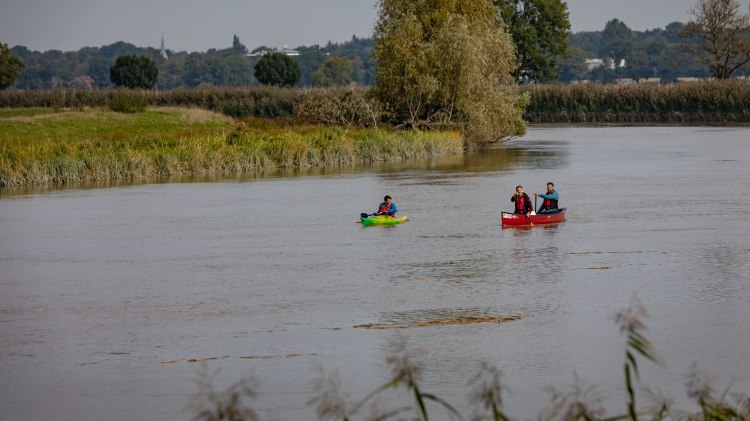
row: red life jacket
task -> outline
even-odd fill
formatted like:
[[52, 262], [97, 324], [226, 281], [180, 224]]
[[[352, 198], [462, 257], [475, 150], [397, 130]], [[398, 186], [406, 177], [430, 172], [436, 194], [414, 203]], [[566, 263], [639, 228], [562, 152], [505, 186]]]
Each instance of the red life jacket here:
[[390, 204], [384, 205], [382, 204], [379, 206], [378, 213], [388, 213], [390, 210], [391, 206]]
[[526, 195], [525, 194], [519, 197], [516, 197], [515, 204], [515, 213], [524, 214], [526, 213], [525, 207], [526, 209], [525, 203], [526, 199]]
[[558, 207], [558, 200], [548, 199], [544, 199], [544, 201], [542, 207], [543, 210], [557, 209]]

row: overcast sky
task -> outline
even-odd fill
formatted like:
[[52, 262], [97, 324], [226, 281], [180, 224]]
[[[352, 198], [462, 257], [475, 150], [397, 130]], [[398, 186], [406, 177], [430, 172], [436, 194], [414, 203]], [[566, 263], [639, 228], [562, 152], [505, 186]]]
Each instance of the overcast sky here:
[[[163, 32], [167, 48], [178, 51], [204, 51], [210, 48], [225, 48], [231, 46], [233, 34], [237, 34], [242, 43], [250, 49], [263, 45], [270, 47], [324, 45], [327, 41], [344, 42], [353, 36], [370, 37], [376, 16], [375, 0], [101, 0], [0, 0], [0, 41], [10, 46], [23, 45], [33, 50], [44, 51], [52, 49], [71, 51], [86, 46], [102, 46], [118, 41], [126, 41], [140, 47], [159, 47]], [[687, 13], [697, 0], [571, 0], [567, 2], [573, 32], [601, 30], [609, 19], [618, 18], [634, 30], [661, 28], [674, 21], [686, 22], [691, 18]], [[743, 13], [748, 14], [748, 0], [741, 0]]]

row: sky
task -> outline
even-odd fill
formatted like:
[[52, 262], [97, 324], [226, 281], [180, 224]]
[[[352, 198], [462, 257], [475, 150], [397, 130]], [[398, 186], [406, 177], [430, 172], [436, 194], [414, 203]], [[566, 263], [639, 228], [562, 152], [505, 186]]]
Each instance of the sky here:
[[[163, 34], [167, 48], [176, 51], [203, 51], [230, 47], [235, 33], [249, 50], [262, 45], [270, 47], [323, 45], [329, 42], [345, 42], [355, 35], [359, 37], [370, 37], [376, 17], [376, 0], [101, 0], [0, 0], [0, 41], [10, 46], [21, 45], [36, 51], [58, 50], [71, 51], [87, 46], [98, 47], [122, 40], [140, 47], [159, 47]], [[686, 22], [691, 18], [688, 12], [697, 0], [568, 0], [567, 4], [573, 32], [602, 30], [606, 22], [614, 18], [619, 19], [635, 30], [662, 28], [674, 21]], [[741, 0], [741, 13], [748, 14], [748, 0]]]

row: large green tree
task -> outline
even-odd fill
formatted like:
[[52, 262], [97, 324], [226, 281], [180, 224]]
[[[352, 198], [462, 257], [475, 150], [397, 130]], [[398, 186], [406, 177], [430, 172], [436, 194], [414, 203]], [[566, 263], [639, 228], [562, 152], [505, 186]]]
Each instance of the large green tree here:
[[352, 61], [345, 57], [331, 57], [318, 67], [318, 68], [312, 75], [313, 82], [314, 86], [321, 86], [325, 87], [330, 86], [338, 86], [347, 85], [352, 82], [352, 74], [353, 68]]
[[262, 84], [278, 86], [293, 86], [298, 82], [301, 76], [300, 67], [292, 58], [281, 53], [270, 53], [264, 55], [255, 66], [255, 76]]
[[518, 67], [513, 73], [520, 81], [529, 81], [548, 82], [556, 79], [558, 75], [558, 60], [568, 55], [568, 37], [570, 25], [566, 2], [559, 0], [493, 0], [499, 10], [507, 29], [511, 34], [516, 47]]
[[394, 123], [414, 127], [454, 127], [462, 129], [468, 138], [480, 142], [494, 141], [510, 135], [523, 133], [526, 127], [521, 115], [527, 99], [517, 91], [511, 72], [516, 66], [515, 52], [511, 37], [499, 22], [491, 0], [380, 0], [378, 7], [379, 14], [374, 33], [376, 43], [373, 53], [377, 66], [376, 96], [393, 112]]
[[740, 0], [698, 0], [695, 6], [689, 11], [696, 18], [684, 28], [684, 33], [689, 36], [695, 36], [703, 40], [703, 54], [698, 58], [709, 67], [711, 75], [719, 79], [727, 79], [738, 69], [750, 61], [750, 16], [740, 13]]
[[110, 68], [110, 79], [116, 86], [121, 87], [147, 89], [153, 89], [158, 79], [158, 70], [154, 61], [147, 57], [131, 55], [117, 57], [114, 64]]
[[23, 62], [18, 58], [11, 55], [7, 44], [0, 43], [0, 91], [12, 85], [19, 79], [21, 71], [23, 70], [24, 66]]

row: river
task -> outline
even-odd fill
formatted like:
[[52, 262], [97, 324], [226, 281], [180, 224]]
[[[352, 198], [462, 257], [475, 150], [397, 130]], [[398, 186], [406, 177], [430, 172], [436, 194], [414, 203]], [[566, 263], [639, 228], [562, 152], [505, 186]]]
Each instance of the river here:
[[[685, 381], [693, 361], [717, 378], [716, 389], [750, 394], [750, 176], [750, 128], [664, 127], [538, 127], [500, 147], [468, 155], [330, 170], [195, 182], [136, 184], [105, 188], [74, 188], [0, 196], [0, 419], [113, 420], [186, 420], [196, 414], [187, 404], [199, 390], [194, 381], [201, 366], [214, 373], [213, 384], [220, 391], [244, 376], [256, 378], [260, 395], [249, 402], [264, 419], [298, 420], [315, 419], [314, 409], [308, 405], [319, 366], [327, 373], [339, 372], [341, 386], [353, 402], [387, 381], [391, 375], [385, 360], [395, 337], [405, 338], [425, 367], [420, 387], [450, 402], [468, 417], [477, 406], [466, 403], [467, 381], [484, 360], [498, 366], [511, 393], [504, 396], [505, 409], [513, 419], [534, 419], [550, 400], [548, 385], [569, 392], [576, 376], [595, 385], [610, 416], [626, 411], [623, 376], [624, 342], [612, 317], [637, 296], [649, 312], [646, 335], [665, 359], [665, 368], [640, 360], [641, 381], [671, 398], [678, 409], [695, 410], [686, 397]], [[498, 212], [512, 209], [510, 198], [519, 183], [530, 193], [543, 191], [547, 181], [554, 181], [569, 218], [561, 225], [528, 229], [502, 229]], [[390, 194], [409, 222], [393, 227], [364, 227], [357, 223], [360, 212], [373, 212], [384, 194]], [[389, 323], [402, 325], [438, 319], [520, 315], [522, 319], [508, 322], [387, 329], [353, 328], [360, 324]], [[384, 393], [379, 405], [393, 409], [403, 403], [400, 395]], [[447, 413], [430, 403], [432, 419], [447, 419]], [[180, 361], [216, 357], [203, 363]]]

